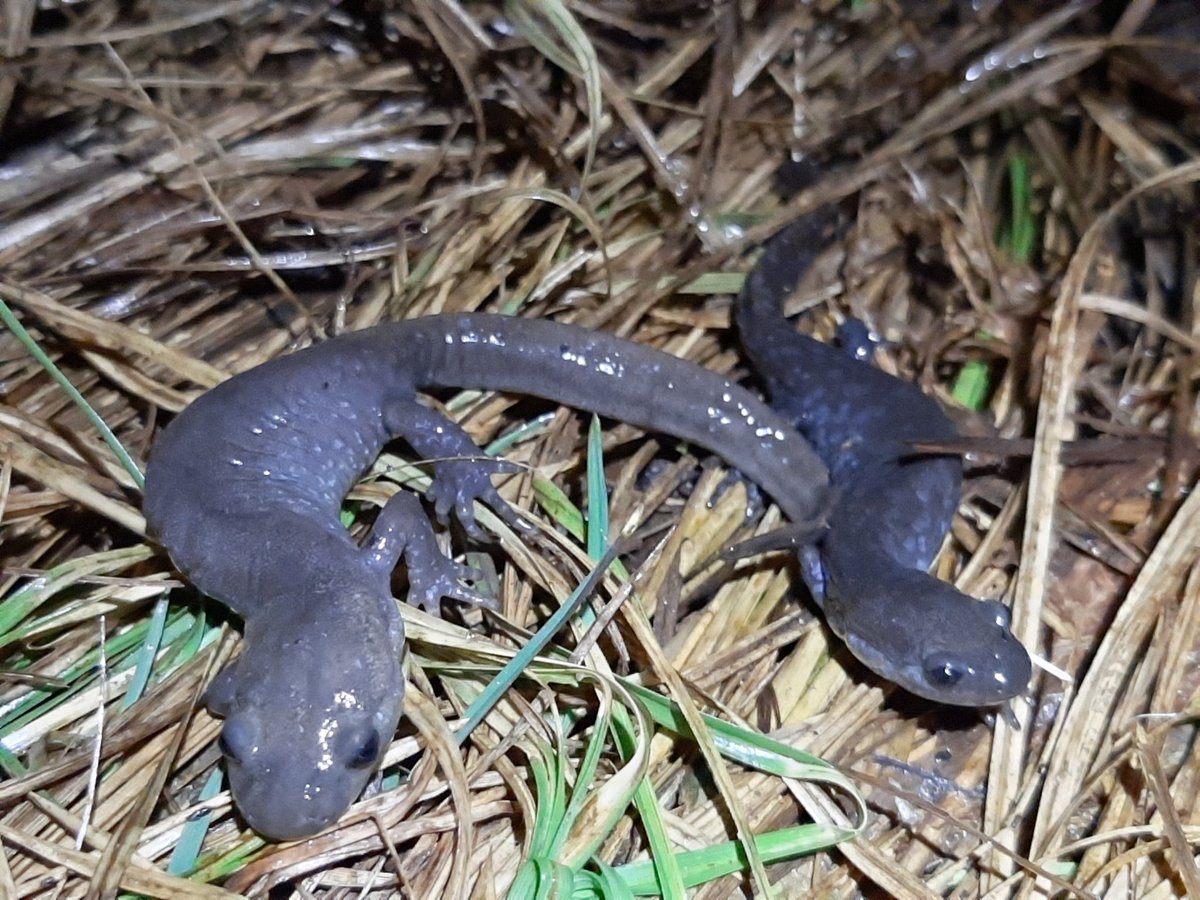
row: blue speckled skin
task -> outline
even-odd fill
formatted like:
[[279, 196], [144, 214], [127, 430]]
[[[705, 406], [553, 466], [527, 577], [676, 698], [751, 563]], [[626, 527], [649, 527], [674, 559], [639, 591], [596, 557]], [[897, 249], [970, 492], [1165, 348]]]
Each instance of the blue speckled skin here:
[[734, 317], [743, 343], [770, 395], [772, 406], [790, 419], [828, 465], [836, 497], [825, 534], [802, 557], [805, 577], [831, 628], [866, 666], [917, 695], [948, 704], [985, 707], [1009, 699], [1024, 690], [1032, 673], [1029, 655], [1011, 633], [1008, 608], [996, 602], [978, 602], [928, 574], [959, 502], [962, 466], [957, 457], [918, 456], [909, 449], [910, 442], [954, 438], [956, 430], [936, 402], [917, 388], [855, 358], [862, 350], [852, 332], [848, 347], [835, 348], [793, 331], [782, 318], [782, 304], [821, 247], [829, 215], [815, 214], [792, 223], [770, 240], [738, 300]]
[[364, 789], [397, 725], [403, 700], [402, 656], [404, 628], [390, 589], [391, 570], [404, 555], [411, 587], [407, 600], [434, 609], [440, 598], [477, 599], [458, 583], [463, 571], [438, 552], [429, 523], [415, 497], [400, 491], [384, 506], [366, 543], [358, 546], [338, 520], [342, 501], [354, 482], [390, 439], [402, 438], [434, 466], [432, 498], [440, 518], [452, 511], [471, 530], [475, 499], [511, 515], [489, 481], [496, 467], [472, 458], [480, 453], [462, 429], [415, 401], [416, 388], [480, 388], [527, 393], [689, 440], [727, 459], [772, 495], [794, 522], [820, 522], [826, 509], [828, 474], [805, 440], [755, 396], [719, 375], [666, 354], [611, 336], [553, 322], [489, 315], [445, 315], [387, 324], [325, 342], [238, 375], [202, 396], [179, 415], [158, 438], [147, 469], [144, 509], [150, 529], [191, 582], [245, 618], [245, 646], [239, 658], [218, 677], [205, 700], [225, 720], [221, 740], [233, 792], [247, 823], [271, 839], [309, 836], [335, 821]]

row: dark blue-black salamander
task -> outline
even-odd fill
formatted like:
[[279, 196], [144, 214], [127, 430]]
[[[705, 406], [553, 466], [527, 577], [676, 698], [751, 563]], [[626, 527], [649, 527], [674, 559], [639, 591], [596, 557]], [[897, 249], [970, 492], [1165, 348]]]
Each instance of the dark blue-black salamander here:
[[859, 659], [872, 670], [919, 696], [953, 705], [990, 706], [1009, 699], [1025, 690], [1031, 674], [1030, 656], [1010, 631], [1010, 611], [1000, 602], [974, 600], [926, 572], [938, 553], [960, 499], [961, 463], [957, 457], [921, 455], [911, 450], [910, 442], [943, 440], [957, 436], [954, 427], [936, 401], [916, 387], [863, 362], [870, 345], [848, 333], [839, 349], [794, 331], [783, 318], [782, 305], [821, 247], [827, 216], [817, 214], [792, 222], [769, 241], [736, 302], [735, 319], [742, 343], [776, 408], [807, 438], [828, 467], [835, 494], [827, 529], [815, 544], [800, 551], [804, 576], [829, 625]]
[[[1029, 678], [1029, 657], [1008, 631], [1004, 606], [973, 601], [926, 574], [959, 498], [959, 465], [949, 458], [908, 459], [905, 440], [944, 437], [954, 432], [936, 404], [915, 388], [784, 328], [779, 303], [813, 252], [804, 222], [772, 241], [737, 307], [743, 337], [785, 419], [718, 374], [629, 341], [553, 322], [485, 315], [446, 315], [387, 324], [323, 343], [250, 370], [206, 393], [179, 415], [157, 441], [148, 468], [144, 508], [149, 526], [190, 581], [245, 619], [245, 649], [210, 688], [205, 702], [225, 720], [221, 740], [234, 796], [249, 825], [270, 838], [309, 836], [335, 821], [364, 789], [397, 725], [403, 702], [403, 623], [391, 594], [391, 571], [403, 555], [410, 582], [409, 602], [434, 609], [440, 598], [476, 599], [458, 583], [463, 571], [437, 550], [430, 525], [415, 497], [400, 491], [385, 505], [363, 545], [356, 544], [338, 520], [345, 494], [386, 443], [400, 437], [435, 464], [431, 497], [440, 518], [451, 512], [471, 531], [475, 499], [511, 516], [489, 481], [493, 470], [463, 430], [415, 400], [417, 388], [481, 388], [530, 394], [680, 437], [720, 455], [761, 486], [808, 532], [827, 515], [829, 526], [816, 554], [805, 552], [807, 578], [833, 629], [871, 669], [918, 694], [951, 704], [987, 706], [1019, 693]], [[788, 420], [793, 420], [828, 462], [840, 493], [828, 512], [827, 471]]]
[[202, 395], [169, 425], [155, 443], [147, 471], [144, 508], [149, 527], [191, 582], [244, 618], [244, 652], [216, 678], [205, 699], [212, 712], [225, 718], [220, 741], [235, 799], [248, 824], [268, 838], [308, 837], [335, 821], [363, 791], [400, 719], [404, 689], [401, 663], [405, 629], [391, 590], [391, 572], [402, 555], [407, 565], [410, 603], [435, 608], [441, 597], [474, 599], [458, 581], [464, 572], [436, 549], [430, 524], [415, 496], [402, 491], [385, 504], [364, 544], [356, 544], [338, 519], [345, 495], [387, 442], [400, 437], [433, 465], [432, 499], [440, 518], [451, 512], [472, 531], [474, 501], [480, 499], [503, 515], [513, 515], [490, 483], [494, 470], [462, 429], [416, 400], [417, 388], [477, 388], [527, 393], [685, 439], [722, 456], [770, 493], [793, 522], [819, 522], [826, 512], [828, 473], [804, 439], [751, 393], [711, 371], [658, 351], [601, 333], [547, 321], [468, 313], [395, 322], [336, 338], [246, 371]]

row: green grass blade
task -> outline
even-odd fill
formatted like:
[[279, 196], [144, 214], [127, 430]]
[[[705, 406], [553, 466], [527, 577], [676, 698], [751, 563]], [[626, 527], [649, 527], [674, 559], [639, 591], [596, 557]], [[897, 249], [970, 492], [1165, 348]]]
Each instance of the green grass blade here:
[[585, 528], [583, 516], [566, 495], [555, 483], [535, 475], [533, 482], [535, 497], [547, 514], [577, 540], [583, 541]]
[[587, 444], [587, 484], [588, 496], [587, 517], [587, 553], [595, 561], [603, 557], [608, 545], [609, 522], [607, 486], [604, 475], [603, 444], [603, 436], [599, 418], [593, 415], [589, 428]]
[[553, 855], [557, 858], [561, 849], [566, 842], [570, 831], [578, 819], [588, 799], [592, 794], [592, 784], [605, 748], [608, 729], [612, 716], [611, 694], [607, 695], [601, 702], [595, 725], [591, 730], [584, 755], [577, 769], [574, 780], [575, 787], [565, 806], [562, 817], [551, 844]]
[[35, 622], [29, 619], [36, 609], [87, 577], [116, 574], [123, 571], [129, 566], [150, 558], [154, 554], [147, 546], [135, 546], [100, 552], [69, 560], [53, 567], [23, 584], [0, 603], [0, 647], [19, 642], [54, 618], [54, 613]]
[[141, 697], [150, 678], [158, 651], [161, 645], [167, 617], [168, 607], [167, 597], [164, 595], [156, 601], [149, 620], [146, 634], [137, 653], [134, 676], [120, 705], [121, 710], [128, 709]]
[[[195, 868], [201, 847], [208, 831], [212, 816], [210, 812], [205, 812], [187, 822], [182, 831], [180, 838], [169, 859], [167, 870], [168, 874], [179, 876], [186, 874]], [[222, 779], [221, 768], [214, 768], [202, 788], [198, 799], [202, 802], [211, 799], [221, 791]]]
[[558, 762], [563, 758], [542, 751], [548, 748], [538, 741], [539, 751], [529, 757], [529, 769], [533, 776], [537, 806], [533, 832], [530, 838], [530, 858], [552, 858], [555, 835], [565, 806], [565, 777]]
[[[663, 820], [657, 796], [649, 779], [643, 777], [634, 793], [634, 802], [649, 844], [649, 862], [655, 882], [664, 900], [685, 900], [685, 883], [681, 872]], [[637, 737], [628, 715], [622, 714], [614, 717], [613, 733], [625, 759], [636, 750]]]
[[[715, 745], [722, 756], [754, 769], [778, 776], [828, 784], [846, 792], [856, 801], [859, 823], [866, 821], [865, 801], [848, 778], [838, 770], [819, 758], [769, 737], [706, 714], [701, 714]], [[626, 679], [621, 679], [623, 684], [645, 707], [656, 723], [679, 734], [690, 737], [691, 730], [677, 704], [658, 694]]]
[[484, 453], [490, 456], [498, 456], [506, 452], [515, 445], [544, 433], [558, 413], [548, 412], [537, 416], [491, 442], [484, 449]]
[[[510, 19], [524, 34], [533, 46], [549, 60], [565, 70], [581, 78], [584, 84], [589, 119], [588, 140], [580, 182], [586, 183], [593, 165], [599, 140], [599, 129], [603, 101], [599, 58], [588, 35], [562, 0], [510, 0], [505, 5]], [[561, 53], [553, 37], [544, 30], [532, 15], [533, 8], [545, 16], [557, 35], [570, 51], [570, 58]]]
[[144, 477], [139, 467], [104, 421], [78, 390], [66, 377], [19, 321], [4, 300], [0, 298], [0, 320], [9, 328], [35, 359], [81, 410], [119, 460], [139, 489], [144, 488]]
[[981, 360], [971, 360], [964, 364], [958, 373], [951, 391], [953, 398], [964, 407], [977, 411], [983, 408], [991, 389], [989, 366]]
[[[828, 849], [846, 837], [843, 830], [817, 825], [800, 825], [753, 837], [754, 844], [764, 862], [768, 864]], [[746, 870], [748, 865], [743, 846], [738, 841], [728, 841], [713, 847], [676, 853], [673, 858], [686, 887], [693, 887], [721, 877]], [[633, 895], [644, 896], [663, 893], [657, 879], [654, 864], [650, 862], [639, 862], [616, 867], [613, 871], [624, 883], [626, 889]]]
[[1007, 249], [1011, 258], [1020, 263], [1028, 263], [1032, 258], [1037, 239], [1037, 225], [1031, 206], [1032, 193], [1028, 159], [1024, 153], [1017, 153], [1009, 161], [1009, 177], [1011, 200], [1011, 216], [1010, 231], [1007, 243]]
[[560, 629], [570, 618], [611, 566], [618, 552], [618, 546], [614, 545], [588, 576], [520, 651], [506, 664], [478, 698], [467, 709], [464, 722], [454, 736], [460, 745], [483, 719], [499, 699], [512, 685], [527, 667], [547, 646]]
[[531, 858], [526, 860], [509, 890], [508, 896], [509, 900], [547, 900], [572, 896], [576, 879], [574, 871], [552, 860], [541, 858]]

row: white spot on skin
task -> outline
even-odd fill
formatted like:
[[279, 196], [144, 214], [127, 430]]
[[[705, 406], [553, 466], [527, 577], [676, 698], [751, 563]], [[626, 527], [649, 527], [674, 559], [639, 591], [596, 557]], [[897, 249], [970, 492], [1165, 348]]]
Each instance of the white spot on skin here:
[[334, 757], [331, 746], [339, 726], [338, 719], [330, 717], [323, 720], [317, 734], [318, 743], [321, 748], [321, 754], [316, 765], [317, 771], [327, 771], [334, 765]]
[[[492, 346], [502, 347], [506, 346], [506, 343], [501, 335], [494, 332], [483, 334], [463, 331], [458, 336], [458, 342], [467, 345], [485, 343]], [[447, 343], [453, 343], [451, 336], [447, 336]]]
[[237, 466], [243, 466], [244, 462], [240, 459], [235, 458], [231, 458], [229, 461], [232, 465]]
[[720, 425], [727, 426], [731, 424], [731, 420], [725, 415], [723, 411], [715, 407], [711, 406], [707, 408], [707, 414], [709, 418], [717, 421]]

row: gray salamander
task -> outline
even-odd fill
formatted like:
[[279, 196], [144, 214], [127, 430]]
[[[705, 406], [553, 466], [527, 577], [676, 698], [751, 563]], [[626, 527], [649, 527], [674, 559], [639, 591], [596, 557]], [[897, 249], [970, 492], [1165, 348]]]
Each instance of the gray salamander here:
[[503, 514], [508, 509], [489, 481], [495, 467], [479, 460], [477, 447], [460, 427], [416, 401], [417, 388], [478, 388], [526, 393], [683, 438], [724, 457], [772, 495], [793, 522], [818, 522], [826, 511], [827, 471], [803, 438], [752, 394], [707, 369], [626, 340], [550, 321], [466, 313], [394, 322], [336, 338], [241, 373], [198, 398], [165, 429], [153, 449], [146, 476], [144, 509], [149, 527], [192, 583], [244, 618], [244, 650], [210, 687], [205, 703], [224, 720], [220, 742], [235, 799], [249, 825], [276, 840], [310, 836], [336, 820], [362, 792], [397, 726], [403, 700], [402, 651], [404, 627], [391, 591], [391, 571], [402, 555], [407, 565], [411, 603], [434, 608], [441, 597], [474, 598], [459, 582], [463, 571], [437, 550], [430, 525], [414, 495], [401, 491], [385, 504], [364, 544], [356, 544], [338, 519], [344, 496], [389, 440], [401, 438], [434, 463], [431, 496], [440, 518], [451, 511], [471, 531], [473, 500], [480, 499]]
[[828, 216], [819, 213], [796, 220], [768, 241], [736, 304], [735, 318], [742, 342], [770, 396], [772, 407], [786, 416], [811, 443], [828, 467], [836, 496], [824, 535], [801, 554], [803, 575], [831, 627], [861, 662], [877, 673], [920, 696], [948, 704], [974, 706], [995, 705], [1025, 690], [1031, 674], [1029, 654], [1010, 632], [1010, 610], [997, 601], [976, 601], [927, 573], [941, 545], [960, 499], [961, 463], [957, 457], [918, 455], [908, 448], [909, 441], [956, 437], [956, 430], [937, 403], [918, 388], [855, 358], [865, 356], [861, 335], [837, 349], [794, 331], [783, 319], [782, 304], [819, 250]]

